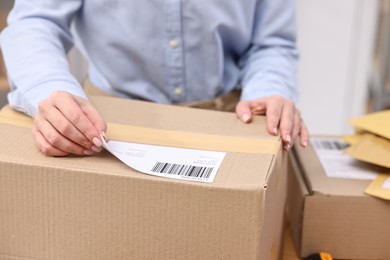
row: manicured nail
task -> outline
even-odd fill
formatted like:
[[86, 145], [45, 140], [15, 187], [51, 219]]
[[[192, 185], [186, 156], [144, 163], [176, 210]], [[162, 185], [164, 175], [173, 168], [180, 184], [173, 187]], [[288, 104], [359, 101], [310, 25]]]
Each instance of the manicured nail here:
[[107, 140], [106, 134], [103, 130], [101, 133], [101, 134], [105, 141], [106, 140]]
[[83, 154], [87, 156], [90, 156], [94, 154], [94, 151], [88, 150], [84, 150]]
[[291, 144], [291, 136], [290, 135], [286, 135], [286, 136], [285, 140], [289, 143], [287, 144]]
[[307, 146], [307, 141], [303, 141], [302, 144], [302, 145], [305, 149]]
[[97, 147], [101, 147], [102, 145], [101, 139], [100, 141], [97, 137], [94, 137], [92, 140], [93, 144]]
[[272, 129], [274, 130], [273, 131], [274, 135], [277, 135], [278, 133], [278, 131], [276, 127]]
[[103, 149], [100, 147], [98, 147], [94, 145], [90, 148], [95, 152], [99, 152]]
[[250, 117], [248, 114], [244, 113], [241, 118], [242, 118], [242, 121], [246, 123], [249, 121]]
[[289, 143], [285, 145], [284, 148], [285, 150], [289, 151], [291, 148], [291, 144]]

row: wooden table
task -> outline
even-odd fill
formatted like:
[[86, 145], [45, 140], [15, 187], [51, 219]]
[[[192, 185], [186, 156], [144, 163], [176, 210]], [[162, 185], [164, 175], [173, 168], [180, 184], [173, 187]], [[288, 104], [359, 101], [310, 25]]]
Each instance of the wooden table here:
[[284, 244], [282, 260], [299, 260], [302, 258], [299, 258], [293, 243], [291, 232], [289, 228], [287, 227], [286, 227], [284, 235]]

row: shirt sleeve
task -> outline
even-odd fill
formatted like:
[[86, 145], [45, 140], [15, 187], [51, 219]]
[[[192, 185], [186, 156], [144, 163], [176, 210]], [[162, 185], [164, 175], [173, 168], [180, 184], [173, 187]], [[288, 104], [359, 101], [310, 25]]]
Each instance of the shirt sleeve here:
[[298, 96], [296, 73], [298, 54], [295, 43], [296, 39], [295, 10], [295, 0], [259, 0], [255, 15], [252, 36], [252, 44], [246, 53], [240, 58], [239, 63], [242, 70], [241, 82], [243, 90], [242, 91], [241, 99], [247, 100], [277, 95], [283, 96], [284, 98], [296, 101]]
[[66, 55], [73, 45], [73, 40], [70, 31], [70, 26], [73, 16], [81, 6], [83, 0], [16, 0], [14, 6], [8, 17], [8, 26], [2, 31], [0, 41], [11, 87], [11, 90], [8, 96], [10, 106], [31, 116], [35, 116], [38, 110], [38, 105], [40, 101], [48, 97], [56, 90], [63, 90], [82, 97], [86, 97], [80, 85], [73, 75], [69, 72], [69, 66]]

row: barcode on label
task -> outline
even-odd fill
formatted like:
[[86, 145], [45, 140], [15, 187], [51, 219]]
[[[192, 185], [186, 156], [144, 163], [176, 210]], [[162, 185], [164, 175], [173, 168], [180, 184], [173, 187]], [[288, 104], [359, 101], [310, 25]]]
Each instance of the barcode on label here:
[[157, 162], [150, 171], [163, 174], [168, 174], [180, 176], [188, 178], [207, 179], [209, 178], [214, 168], [212, 167], [204, 167], [189, 165], [176, 164], [163, 162]]
[[312, 141], [313, 145], [316, 149], [331, 150], [341, 150], [345, 149], [348, 145], [347, 143], [333, 139], [316, 139]]

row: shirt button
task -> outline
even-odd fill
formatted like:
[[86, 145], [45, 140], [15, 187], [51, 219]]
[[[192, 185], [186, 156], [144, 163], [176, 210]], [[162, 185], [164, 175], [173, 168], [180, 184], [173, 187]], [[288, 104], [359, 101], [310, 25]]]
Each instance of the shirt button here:
[[183, 92], [182, 88], [180, 87], [176, 87], [175, 90], [175, 94], [177, 97], [181, 95]]
[[178, 46], [178, 42], [174, 39], [173, 39], [169, 41], [169, 46], [172, 48], [176, 48]]

